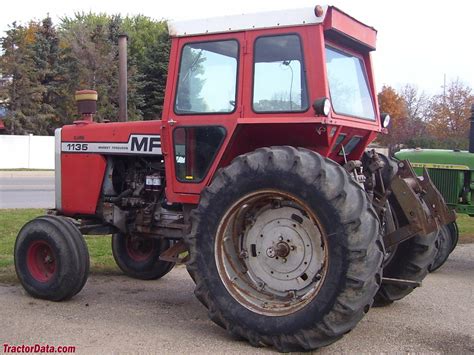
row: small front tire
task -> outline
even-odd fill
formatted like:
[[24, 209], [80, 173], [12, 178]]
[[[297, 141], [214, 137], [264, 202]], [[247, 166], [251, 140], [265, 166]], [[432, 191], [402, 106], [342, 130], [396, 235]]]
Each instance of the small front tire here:
[[14, 250], [15, 267], [18, 278], [27, 292], [33, 297], [55, 301], [61, 301], [71, 298], [81, 290], [86, 282], [89, 269], [89, 256], [85, 242], [75, 226], [65, 218], [53, 216], [43, 216], [28, 222], [20, 231], [17, 237]]

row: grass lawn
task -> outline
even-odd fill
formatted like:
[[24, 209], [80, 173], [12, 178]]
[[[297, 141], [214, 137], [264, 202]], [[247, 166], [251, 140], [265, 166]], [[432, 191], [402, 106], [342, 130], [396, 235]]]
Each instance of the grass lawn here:
[[[28, 221], [38, 216], [45, 214], [43, 209], [0, 209], [0, 282], [7, 283], [17, 282], [16, 275], [14, 269], [13, 252], [15, 240], [18, 233], [22, 226]], [[91, 262], [91, 273], [112, 274], [117, 274], [121, 272], [116, 265], [111, 252], [111, 236], [102, 236], [98, 237], [92, 236], [86, 236], [86, 241], [88, 246]]]
[[469, 217], [468, 215], [464, 214], [458, 214], [457, 217], [457, 222], [459, 229], [460, 236], [459, 243], [474, 243], [474, 217]]
[[[17, 282], [13, 264], [13, 250], [16, 236], [23, 225], [28, 221], [45, 213], [43, 209], [0, 209], [0, 282], [7, 283], [12, 283]], [[98, 237], [92, 236], [86, 236], [86, 241], [88, 246], [91, 259], [91, 273], [112, 274], [121, 273], [116, 265], [111, 252], [111, 236], [105, 236]], [[465, 215], [458, 215], [458, 223], [460, 231], [460, 238], [459, 243], [474, 243], [474, 219]]]

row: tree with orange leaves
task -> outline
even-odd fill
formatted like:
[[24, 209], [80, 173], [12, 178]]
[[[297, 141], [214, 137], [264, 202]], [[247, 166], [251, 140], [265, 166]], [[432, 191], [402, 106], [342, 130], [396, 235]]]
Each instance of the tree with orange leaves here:
[[466, 148], [469, 134], [469, 121], [471, 105], [474, 103], [474, 97], [470, 88], [458, 79], [449, 83], [442, 94], [436, 95], [432, 98], [430, 106], [430, 113], [429, 132], [431, 136], [441, 141], [448, 141], [455, 145], [451, 148]]
[[390, 86], [384, 86], [378, 95], [378, 100], [381, 112], [389, 113], [391, 117], [391, 121], [388, 134], [380, 135], [377, 141], [381, 144], [387, 146], [392, 149], [405, 140], [406, 140], [408, 127], [407, 116], [407, 111], [406, 104], [402, 96], [397, 93], [395, 89]]

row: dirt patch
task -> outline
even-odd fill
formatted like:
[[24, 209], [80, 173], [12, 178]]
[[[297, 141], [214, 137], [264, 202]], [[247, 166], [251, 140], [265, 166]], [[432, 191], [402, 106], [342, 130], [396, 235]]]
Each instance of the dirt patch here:
[[474, 243], [474, 235], [460, 235], [458, 243], [463, 244], [465, 244]]
[[11, 265], [0, 269], [0, 284], [15, 285], [19, 283], [19, 281], [16, 275], [15, 270], [13, 265]]

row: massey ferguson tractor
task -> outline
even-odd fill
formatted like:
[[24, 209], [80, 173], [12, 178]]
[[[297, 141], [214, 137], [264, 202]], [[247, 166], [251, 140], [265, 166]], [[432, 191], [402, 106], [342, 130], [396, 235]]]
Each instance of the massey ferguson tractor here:
[[94, 91], [80, 91], [77, 96], [82, 119], [56, 131], [56, 210], [27, 223], [20, 231], [15, 244], [15, 268], [23, 286], [31, 296], [59, 302], [72, 297], [82, 289], [89, 274], [89, 255], [82, 235], [112, 234], [112, 251], [119, 267], [129, 276], [141, 279], [160, 279], [177, 263], [184, 262], [196, 286], [195, 295], [208, 310], [209, 318], [234, 336], [247, 339], [254, 346], [272, 346], [283, 352], [315, 349], [332, 343], [354, 328], [373, 304], [385, 305], [411, 294], [427, 274], [436, 252], [435, 242], [439, 229], [456, 219], [426, 173], [419, 179], [407, 161], [397, 161], [365, 149], [388, 125], [389, 115], [379, 113], [370, 53], [375, 49], [376, 31], [334, 7], [320, 7], [172, 23], [169, 27], [172, 43], [162, 120], [96, 124], [92, 118], [97, 97]]

